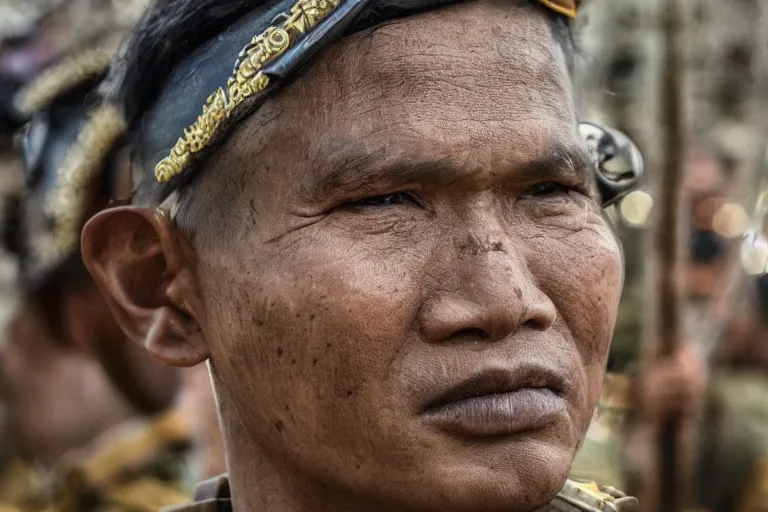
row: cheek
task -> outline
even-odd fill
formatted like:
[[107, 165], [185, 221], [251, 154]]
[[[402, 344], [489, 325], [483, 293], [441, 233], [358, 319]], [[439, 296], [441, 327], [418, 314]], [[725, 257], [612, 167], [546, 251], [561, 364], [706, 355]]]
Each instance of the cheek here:
[[[212, 360], [224, 385], [241, 405], [260, 416], [256, 421], [270, 421], [278, 433], [306, 432], [304, 443], [313, 438], [334, 438], [329, 426], [348, 422], [375, 421], [378, 416], [369, 410], [393, 405], [398, 396], [393, 368], [403, 350], [421, 301], [419, 258], [403, 253], [378, 249], [375, 236], [367, 243], [343, 244], [331, 234], [317, 233], [309, 243], [295, 243], [287, 250], [268, 249], [247, 258], [258, 267], [237, 273], [223, 267], [209, 269], [201, 274], [208, 276], [204, 292], [212, 324], [208, 329], [213, 333]], [[243, 375], [253, 375], [250, 391], [243, 393]]]
[[623, 279], [623, 269], [620, 249], [615, 237], [602, 219], [594, 212], [581, 229], [565, 233], [559, 232], [557, 236], [550, 231], [542, 231], [543, 236], [531, 238], [532, 255], [529, 259], [534, 275], [538, 277], [540, 286], [555, 304], [559, 314], [559, 318], [575, 341], [590, 381], [593, 374], [602, 377], [602, 372], [616, 320]]

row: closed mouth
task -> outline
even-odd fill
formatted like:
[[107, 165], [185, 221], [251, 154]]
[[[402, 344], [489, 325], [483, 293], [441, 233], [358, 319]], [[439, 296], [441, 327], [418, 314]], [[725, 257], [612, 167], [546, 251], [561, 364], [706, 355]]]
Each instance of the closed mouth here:
[[526, 366], [515, 369], [493, 369], [482, 371], [442, 392], [428, 402], [422, 409], [422, 413], [432, 413], [454, 403], [485, 396], [506, 394], [524, 390], [547, 390], [558, 397], [562, 398], [565, 392], [566, 386], [563, 378], [557, 373], [547, 368], [536, 366]]

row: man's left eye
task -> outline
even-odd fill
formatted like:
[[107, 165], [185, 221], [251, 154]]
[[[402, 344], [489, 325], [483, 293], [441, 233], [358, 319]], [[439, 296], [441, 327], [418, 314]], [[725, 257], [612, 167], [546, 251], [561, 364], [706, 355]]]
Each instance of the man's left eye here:
[[551, 182], [543, 182], [535, 184], [526, 191], [525, 195], [533, 197], [545, 197], [568, 193], [572, 190], [572, 187], [562, 183], [555, 182], [549, 181]]

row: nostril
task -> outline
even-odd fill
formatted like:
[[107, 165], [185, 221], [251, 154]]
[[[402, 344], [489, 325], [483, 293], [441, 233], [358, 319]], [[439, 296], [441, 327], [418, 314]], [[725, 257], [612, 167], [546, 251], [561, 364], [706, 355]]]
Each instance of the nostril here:
[[467, 341], [476, 340], [485, 340], [490, 338], [490, 335], [482, 329], [472, 328], [457, 331], [449, 338], [453, 341], [461, 341], [465, 340]]
[[526, 321], [523, 325], [528, 328], [532, 330], [539, 331], [546, 331], [551, 324], [541, 319], [537, 318], [533, 318]]

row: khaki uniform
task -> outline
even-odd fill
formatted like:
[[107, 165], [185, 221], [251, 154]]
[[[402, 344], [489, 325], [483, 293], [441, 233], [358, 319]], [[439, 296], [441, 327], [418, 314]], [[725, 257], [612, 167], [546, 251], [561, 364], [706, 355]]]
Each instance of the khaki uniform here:
[[[580, 511], [601, 512], [638, 512], [639, 508], [637, 500], [609, 487], [603, 488], [592, 482], [583, 482], [568, 480], [562, 490], [550, 505], [542, 508], [537, 512], [575, 512]], [[167, 508], [163, 512], [233, 512], [229, 484], [226, 474], [199, 484], [195, 491], [195, 502], [189, 504], [179, 505]]]
[[171, 412], [140, 428], [117, 433], [117, 437], [104, 438], [104, 447], [96, 447], [91, 455], [85, 450], [67, 455], [57, 469], [47, 475], [41, 474], [19, 460], [10, 460], [0, 478], [0, 512], [71, 512], [156, 512], [164, 507], [188, 500], [190, 486], [186, 458], [189, 447], [189, 433], [186, 424], [177, 413]]

